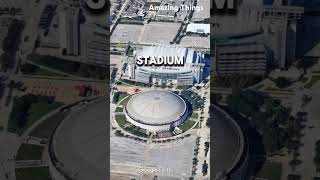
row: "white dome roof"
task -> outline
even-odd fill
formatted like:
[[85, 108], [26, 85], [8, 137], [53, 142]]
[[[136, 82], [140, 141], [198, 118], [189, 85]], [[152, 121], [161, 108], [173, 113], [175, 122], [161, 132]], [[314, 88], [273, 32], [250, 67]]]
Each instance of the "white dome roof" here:
[[184, 100], [179, 96], [173, 93], [166, 91], [149, 91], [133, 95], [129, 100], [126, 105], [126, 113], [134, 120], [143, 124], [154, 125], [161, 125], [170, 123], [178, 120], [185, 114], [186, 110], [186, 104]]

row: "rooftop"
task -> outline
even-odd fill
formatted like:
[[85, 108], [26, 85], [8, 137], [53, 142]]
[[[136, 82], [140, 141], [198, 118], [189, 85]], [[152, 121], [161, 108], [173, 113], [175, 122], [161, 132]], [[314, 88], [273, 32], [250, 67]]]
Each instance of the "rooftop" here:
[[166, 91], [150, 91], [141, 93], [132, 96], [126, 105], [126, 110], [129, 116], [135, 120], [141, 123], [146, 124], [167, 124], [175, 121], [179, 119], [185, 112], [187, 107], [185, 101], [179, 96], [173, 93]]

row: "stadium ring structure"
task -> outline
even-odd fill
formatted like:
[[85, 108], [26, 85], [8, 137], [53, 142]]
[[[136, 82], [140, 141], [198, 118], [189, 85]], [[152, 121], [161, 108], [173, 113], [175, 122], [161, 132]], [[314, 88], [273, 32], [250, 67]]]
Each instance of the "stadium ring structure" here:
[[211, 104], [211, 114], [214, 121], [213, 130], [213, 140], [211, 153], [210, 158], [211, 156], [212, 165], [210, 175], [213, 180], [247, 180], [248, 178], [249, 154], [249, 146], [247, 140], [246, 134], [243, 133], [242, 130], [236, 121], [228, 114], [217, 106]]
[[79, 102], [69, 105], [59, 111], [63, 112], [68, 109], [73, 108], [73, 109], [68, 116], [64, 118], [56, 128], [50, 138], [48, 150], [49, 154], [49, 159], [48, 163], [51, 177], [52, 180], [69, 180], [73, 179], [82, 180], [86, 180], [90, 179], [97, 180], [105, 180], [108, 176], [106, 159], [106, 155], [108, 144], [105, 138], [108, 137], [108, 131], [105, 122], [108, 116], [108, 103], [105, 96], [101, 98], [93, 99], [83, 105]]
[[125, 115], [127, 120], [134, 125], [139, 127], [145, 129], [150, 132], [166, 131], [178, 126], [187, 120], [188, 116], [188, 108], [186, 103], [184, 99], [178, 95], [174, 93], [167, 91], [148, 91], [132, 95], [128, 101], [125, 106]]

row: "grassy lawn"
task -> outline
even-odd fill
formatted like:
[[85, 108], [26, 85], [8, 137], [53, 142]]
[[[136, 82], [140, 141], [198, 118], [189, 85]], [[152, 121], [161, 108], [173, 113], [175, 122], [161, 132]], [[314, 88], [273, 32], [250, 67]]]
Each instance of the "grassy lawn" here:
[[135, 85], [124, 82], [120, 80], [119, 80], [117, 85], [119, 86], [123, 86], [130, 87], [135, 86]]
[[191, 116], [192, 119], [198, 119], [198, 113], [193, 112]]
[[181, 125], [180, 126], [179, 128], [184, 132], [190, 129], [196, 122], [196, 121], [191, 120], [187, 120], [186, 122]]
[[124, 98], [128, 96], [128, 94], [120, 94], [118, 101], [119, 102], [124, 99]]
[[[48, 55], [31, 54], [26, 58], [33, 62], [37, 64], [45, 66], [59, 71], [73, 75], [74, 75], [87, 78], [98, 79], [102, 80], [107, 78], [108, 77], [107, 73], [106, 68], [101, 67], [72, 61], [70, 61], [66, 59], [55, 57]], [[55, 63], [58, 62], [60, 63]]]
[[301, 77], [301, 82], [304, 83], [305, 83], [309, 80], [308, 79], [307, 77], [303, 77], [302, 79]]
[[123, 112], [124, 108], [120, 107], [117, 107], [115, 112]]
[[147, 137], [147, 135], [144, 131], [137, 127], [133, 125], [131, 125], [131, 126], [126, 128], [125, 130], [132, 134], [136, 135], [137, 136], [143, 137]]
[[30, 136], [41, 138], [44, 138], [49, 139], [55, 129], [64, 118], [64, 115], [61, 113], [59, 112], [50, 117], [35, 128], [30, 134]]
[[125, 99], [118, 104], [120, 105], [125, 105], [130, 98], [127, 98]]
[[271, 180], [280, 180], [281, 178], [282, 172], [281, 167], [282, 167], [281, 163], [277, 162], [271, 162], [267, 161], [263, 166], [259, 173], [258, 173], [257, 177], [261, 178], [265, 178]]
[[260, 84], [256, 86], [255, 85], [254, 89], [258, 90], [264, 87], [264, 84]]
[[16, 160], [41, 160], [42, 158], [42, 153], [45, 147], [36, 145], [28, 144], [22, 144], [20, 147], [16, 156]]
[[22, 127], [15, 123], [17, 123], [10, 120], [8, 126], [8, 130], [11, 132], [15, 132], [20, 135], [22, 135], [25, 130], [29, 128], [29, 127], [43, 116], [54, 110], [63, 105], [63, 103], [57, 102], [50, 103], [44, 102], [35, 102], [37, 103], [32, 103], [29, 109], [28, 110], [27, 120], [26, 124]]
[[194, 128], [197, 129], [201, 128], [200, 127], [200, 123], [198, 122], [195, 126]]
[[43, 116], [52, 111], [63, 105], [63, 103], [56, 102], [50, 103], [52, 104], [45, 103], [39, 102], [41, 103], [34, 103], [32, 104], [30, 109], [29, 110], [29, 114], [27, 123], [25, 127], [23, 128], [19, 128], [17, 129], [17, 133], [20, 135], [28, 128], [34, 123], [38, 120]]
[[122, 127], [123, 128], [125, 124], [127, 124], [126, 118], [125, 115], [116, 115], [115, 118], [120, 127]]
[[62, 77], [66, 77], [66, 75], [63, 75], [53, 72], [43, 69], [40, 68], [38, 69], [32, 74], [29, 75], [33, 75], [46, 76], [56, 76], [54, 77], [58, 76]]
[[29, 114], [28, 118], [29, 122], [32, 121], [38, 120], [40, 118], [51, 111], [52, 111], [63, 105], [63, 103], [58, 102], [54, 102], [50, 104], [46, 103], [38, 102], [40, 103], [34, 103], [32, 104], [30, 109], [29, 110]]
[[15, 170], [16, 180], [51, 180], [50, 174], [49, 172], [49, 168], [47, 167], [31, 167], [29, 168], [20, 168]]
[[289, 93], [294, 91], [290, 89], [284, 89], [276, 88], [268, 87], [264, 90], [271, 91], [275, 91], [284, 92], [288, 92]]
[[320, 76], [312, 76], [311, 80], [305, 85], [305, 88], [311, 88], [314, 84], [320, 80]]
[[28, 63], [23, 65], [21, 65], [28, 68], [30, 68], [26, 70], [26, 68], [21, 71], [23, 75], [24, 74], [26, 75], [43, 76], [56, 76], [65, 77], [65, 75], [63, 75], [50, 71], [49, 71], [45, 69], [40, 68], [34, 65]]

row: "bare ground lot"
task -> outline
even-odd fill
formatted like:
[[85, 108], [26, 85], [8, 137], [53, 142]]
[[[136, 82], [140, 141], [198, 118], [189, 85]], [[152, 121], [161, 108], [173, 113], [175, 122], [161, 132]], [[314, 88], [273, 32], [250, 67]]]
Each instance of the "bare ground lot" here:
[[186, 47], [197, 47], [210, 48], [210, 37], [206, 37], [190, 36], [187, 36], [183, 37], [180, 43], [181, 46]]
[[210, 18], [210, 1], [208, 0], [198, 0], [197, 2], [197, 6], [203, 7], [203, 10], [198, 11], [194, 11], [194, 13], [192, 19], [191, 19], [192, 21], [202, 19]]
[[141, 42], [139, 43], [146, 44], [168, 44], [173, 40], [177, 33], [181, 25], [180, 23], [173, 23], [153, 22], [146, 25], [142, 36], [141, 38]]
[[[142, 175], [141, 170], [147, 170], [151, 169], [157, 171], [163, 170], [163, 172], [155, 173], [160, 176], [171, 177], [184, 177], [186, 178], [191, 176], [192, 169], [192, 164], [193, 152], [195, 145], [195, 137], [189, 137], [188, 140], [182, 140], [181, 142], [173, 144], [167, 142], [165, 146], [158, 144], [154, 144], [146, 157], [145, 152], [145, 148], [146, 144], [130, 139], [122, 137], [117, 137], [111, 133], [110, 144], [110, 150], [111, 172], [120, 172], [127, 173], [132, 175], [134, 174], [138, 176]], [[125, 171], [123, 167], [127, 167]]]
[[143, 25], [123, 24], [118, 24], [111, 37], [111, 42], [114, 43], [128, 43], [126, 42], [138, 43], [138, 38], [141, 31], [143, 27]]
[[172, 23], [156, 22], [152, 22], [150, 23], [145, 25], [143, 25], [118, 24], [116, 28], [111, 37], [111, 43], [127, 43], [129, 42], [141, 44], [168, 44], [173, 40], [177, 33], [181, 25], [180, 23]]

